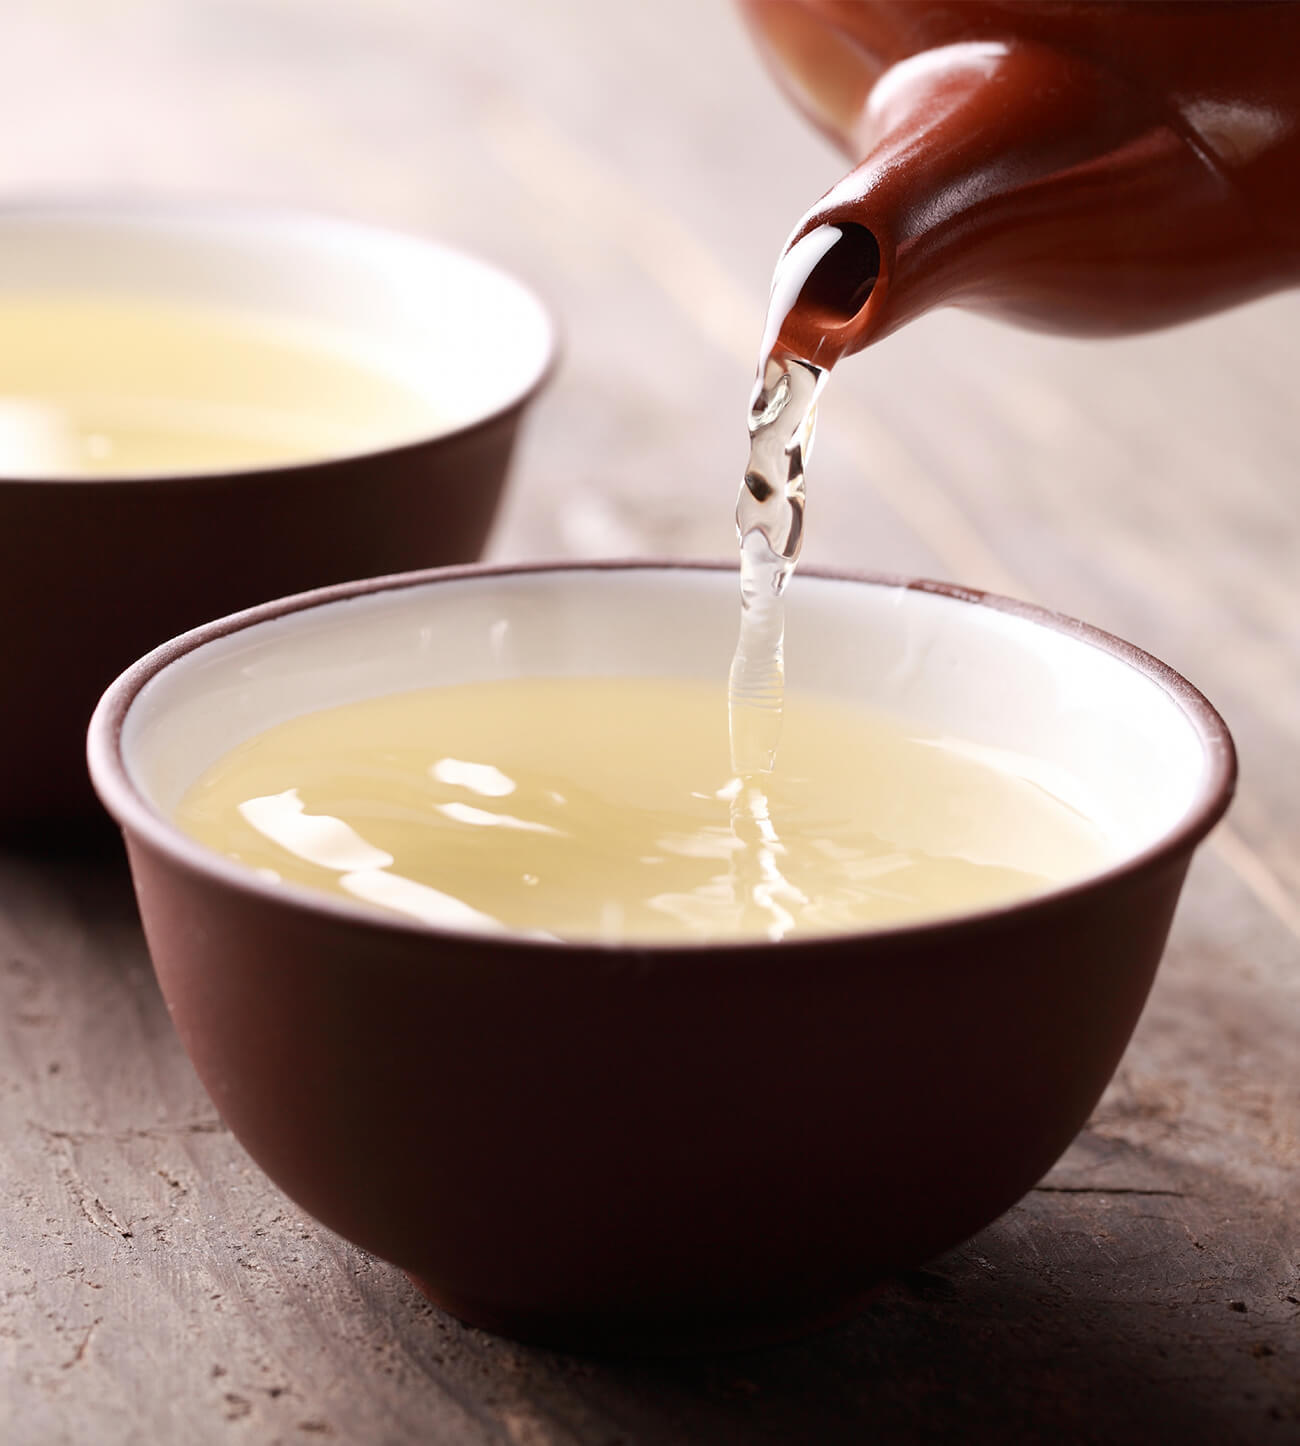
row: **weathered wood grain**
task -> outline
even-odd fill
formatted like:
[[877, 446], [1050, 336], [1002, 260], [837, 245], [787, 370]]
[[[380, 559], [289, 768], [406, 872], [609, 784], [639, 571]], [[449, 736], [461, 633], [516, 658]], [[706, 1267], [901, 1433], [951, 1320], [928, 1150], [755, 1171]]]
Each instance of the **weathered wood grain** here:
[[[1300, 588], [1299, 584], [1300, 298], [1289, 295], [1165, 335], [1100, 346], [1029, 336], [952, 313], [928, 319], [846, 366], [827, 392], [809, 496], [812, 561], [928, 573], [1033, 596], [1140, 641], [1182, 669], [1224, 709], [1241, 745], [1244, 781], [1225, 844], [1198, 859], [1151, 1003], [1120, 1071], [1088, 1130], [1039, 1190], [968, 1246], [891, 1287], [842, 1330], [780, 1350], [687, 1363], [584, 1362], [496, 1341], [432, 1311], [395, 1271], [342, 1244], [283, 1200], [224, 1131], [183, 1057], [156, 991], [116, 852], [0, 854], [0, 1439], [7, 1443], [366, 1441], [571, 1446], [890, 1441], [1287, 1443], [1300, 1440], [1300, 844]], [[0, 18], [0, 189], [230, 193], [326, 207], [438, 234], [489, 253], [538, 283], [563, 317], [566, 365], [528, 433], [495, 555], [726, 554], [749, 372], [771, 260], [797, 213], [835, 177], [838, 161], [783, 108], [724, 6], [385, 0], [64, 0], [7, 6]]]

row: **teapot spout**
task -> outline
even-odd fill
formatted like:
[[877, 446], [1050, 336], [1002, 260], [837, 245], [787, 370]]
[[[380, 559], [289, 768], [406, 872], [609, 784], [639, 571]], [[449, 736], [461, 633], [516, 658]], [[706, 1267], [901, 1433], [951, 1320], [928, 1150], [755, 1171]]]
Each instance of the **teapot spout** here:
[[1268, 287], [1243, 240], [1259, 245], [1251, 212], [1233, 182], [1177, 115], [1082, 55], [1032, 41], [985, 40], [950, 44], [909, 56], [885, 70], [867, 95], [852, 141], [866, 159], [808, 212], [788, 239], [784, 256], [821, 226], [840, 231], [784, 313], [768, 321], [782, 348], [824, 366], [879, 339], [933, 307], [963, 305], [1042, 329], [1097, 335], [1149, 329], [1230, 304]]

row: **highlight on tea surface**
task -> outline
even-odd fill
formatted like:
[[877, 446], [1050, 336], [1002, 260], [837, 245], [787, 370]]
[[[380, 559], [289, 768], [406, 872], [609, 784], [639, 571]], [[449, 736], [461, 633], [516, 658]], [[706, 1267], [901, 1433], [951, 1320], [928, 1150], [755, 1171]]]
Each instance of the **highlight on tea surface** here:
[[830, 698], [793, 692], [787, 701], [780, 765], [772, 774], [739, 778], [730, 769], [722, 681], [631, 677], [551, 677], [463, 683], [383, 696], [301, 715], [246, 740], [211, 766], [181, 799], [176, 822], [193, 837], [272, 879], [322, 888], [442, 927], [611, 943], [800, 938], [905, 923], [1008, 903], [1104, 867], [1110, 852], [1101, 830], [1053, 794], [1041, 763], [958, 739], [914, 735], [890, 717]]
[[352, 339], [328, 328], [232, 308], [121, 295], [56, 294], [0, 294], [0, 475], [19, 477], [114, 476], [214, 472], [309, 461], [384, 447], [440, 431], [454, 419], [439, 418], [429, 399]]

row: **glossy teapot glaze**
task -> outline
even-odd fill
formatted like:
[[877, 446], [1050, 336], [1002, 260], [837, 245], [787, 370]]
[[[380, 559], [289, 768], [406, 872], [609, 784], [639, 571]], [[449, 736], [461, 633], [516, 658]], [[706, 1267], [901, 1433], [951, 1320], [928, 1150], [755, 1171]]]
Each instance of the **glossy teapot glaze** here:
[[795, 102], [859, 164], [799, 222], [787, 247], [821, 224], [839, 225], [845, 233], [788, 317], [780, 339], [794, 353], [825, 365], [878, 339], [932, 307], [956, 303], [1033, 327], [1093, 336], [1148, 329], [1194, 317], [1300, 281], [1300, 4], [1232, 0], [1228, 3], [994, 3], [972, 0], [740, 0], [761, 47]]

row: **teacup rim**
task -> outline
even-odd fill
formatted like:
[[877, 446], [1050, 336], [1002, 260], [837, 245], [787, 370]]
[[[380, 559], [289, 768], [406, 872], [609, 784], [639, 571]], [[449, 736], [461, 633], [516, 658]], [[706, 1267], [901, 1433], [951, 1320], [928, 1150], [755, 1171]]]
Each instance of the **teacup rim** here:
[[248, 467], [117, 473], [101, 476], [69, 472], [42, 476], [12, 476], [0, 471], [0, 487], [9, 490], [48, 487], [78, 487], [146, 489], [151, 486], [173, 489], [254, 483], [267, 479], [315, 481], [322, 470], [371, 463], [477, 434], [500, 424], [503, 418], [526, 407], [554, 377], [560, 361], [561, 333], [557, 310], [534, 283], [493, 259], [462, 246], [400, 226], [384, 224], [314, 207], [224, 195], [174, 196], [150, 193], [106, 190], [64, 194], [56, 191], [11, 194], [0, 200], [0, 226], [15, 215], [119, 215], [131, 219], [156, 217], [205, 217], [297, 223], [342, 233], [391, 238], [470, 263], [520, 289], [535, 303], [546, 324], [546, 350], [531, 380], [491, 409], [463, 423], [411, 436], [392, 443], [298, 460], [271, 462]]
[[1021, 618], [1099, 649], [1148, 678], [1182, 709], [1202, 744], [1206, 766], [1193, 799], [1173, 827], [1145, 847], [1124, 854], [1109, 866], [1018, 901], [896, 925], [822, 934], [774, 944], [757, 938], [711, 941], [651, 941], [551, 940], [436, 926], [291, 882], [269, 881], [193, 839], [146, 798], [129, 774], [122, 748], [122, 730], [131, 708], [144, 687], [180, 659], [214, 642], [263, 623], [349, 599], [463, 580], [572, 572], [735, 572], [734, 561], [648, 557], [460, 564], [339, 583], [275, 599], [208, 622], [164, 642], [125, 669], [105, 690], [91, 717], [87, 734], [87, 764], [100, 803], [129, 840], [132, 834], [192, 872], [269, 904], [391, 934], [532, 954], [582, 956], [606, 961], [612, 956], [697, 958], [717, 954], [747, 955], [756, 949], [780, 954], [852, 945], [876, 949], [937, 941], [955, 931], [978, 932], [1016, 920], [1042, 919], [1088, 895], [1156, 871], [1184, 855], [1188, 858], [1228, 810], [1239, 774], [1236, 749], [1226, 722], [1201, 691], [1169, 665], [1127, 640], [1053, 609], [993, 592], [929, 578], [816, 566], [801, 568], [799, 576], [841, 583], [918, 591]]

